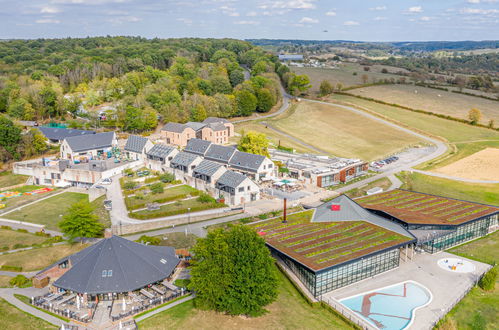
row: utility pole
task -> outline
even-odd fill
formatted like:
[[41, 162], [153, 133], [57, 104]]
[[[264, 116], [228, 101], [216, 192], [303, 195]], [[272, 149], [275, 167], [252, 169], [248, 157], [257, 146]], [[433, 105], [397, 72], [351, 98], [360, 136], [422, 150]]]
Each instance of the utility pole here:
[[284, 204], [283, 215], [283, 219], [282, 223], [287, 223], [287, 198], [284, 198], [283, 202]]

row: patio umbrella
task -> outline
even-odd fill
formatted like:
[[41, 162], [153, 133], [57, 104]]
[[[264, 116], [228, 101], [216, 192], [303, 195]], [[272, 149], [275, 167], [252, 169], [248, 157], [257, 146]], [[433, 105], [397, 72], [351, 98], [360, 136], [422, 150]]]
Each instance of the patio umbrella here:
[[119, 329], [122, 329], [122, 323], [120, 320], [119, 325]]
[[65, 330], [64, 324], [61, 324], [61, 330]]
[[80, 299], [78, 295], [76, 297], [76, 304], [78, 311], [80, 308]]
[[123, 296], [122, 306], [122, 310], [125, 311], [126, 309], [126, 304], [125, 299]]

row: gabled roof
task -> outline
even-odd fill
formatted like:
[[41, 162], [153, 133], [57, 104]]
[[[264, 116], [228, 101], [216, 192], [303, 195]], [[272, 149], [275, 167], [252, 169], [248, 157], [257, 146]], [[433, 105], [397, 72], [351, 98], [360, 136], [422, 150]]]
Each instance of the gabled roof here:
[[188, 141], [186, 146], [184, 149], [185, 152], [187, 152], [199, 155], [204, 156], [207, 150], [210, 146], [211, 142], [204, 140], [196, 138], [193, 138]]
[[266, 158], [265, 156], [248, 153], [244, 152], [236, 151], [236, 152], [229, 161], [229, 165], [233, 167], [238, 169], [250, 171], [255, 173]]
[[54, 283], [56, 287], [80, 293], [96, 294], [114, 292], [116, 293], [134, 291], [155, 282], [161, 281], [171, 275], [180, 260], [175, 255], [175, 248], [169, 247], [144, 245], [116, 236], [111, 236], [73, 255], [60, 260], [57, 264], [70, 260], [71, 268]]
[[[405, 236], [413, 238], [411, 234], [401, 226], [389, 220], [374, 214], [365, 209], [347, 196], [345, 195], [340, 195], [332, 200], [324, 203], [316, 208], [311, 221], [314, 222], [332, 222], [355, 221], [365, 221], [398, 233]], [[338, 210], [332, 210], [333, 205], [340, 209]]]
[[166, 158], [170, 153], [176, 149], [175, 147], [163, 144], [155, 144], [150, 150], [145, 153], [150, 156], [162, 158]]
[[142, 153], [143, 150], [148, 140], [147, 138], [135, 135], [130, 135], [127, 140], [125, 145], [124, 150], [137, 153]]
[[171, 161], [172, 166], [173, 165], [179, 165], [186, 166], [186, 167], [193, 163], [199, 156], [191, 153], [183, 152], [179, 152]]
[[191, 128], [196, 131], [200, 130], [201, 129], [207, 125], [202, 123], [196, 122], [187, 122], [185, 125]]
[[235, 154], [237, 150], [235, 147], [218, 145], [216, 144], [211, 144], [204, 156], [207, 159], [220, 162], [226, 164], [228, 164], [231, 157]]
[[60, 128], [52, 127], [48, 127], [40, 126], [42, 127], [37, 127], [38, 129], [47, 139], [52, 140], [56, 140], [60, 141], [65, 139], [69, 137], [85, 135], [96, 134], [94, 131], [74, 129]]
[[224, 124], [220, 123], [211, 123], [206, 126], [210, 127], [213, 131], [223, 131], [227, 130], [227, 128]]
[[164, 131], [166, 131], [178, 133], [182, 133], [187, 127], [185, 124], [170, 122], [166, 124], [165, 124], [161, 130]]
[[230, 170], [227, 170], [217, 181], [216, 183], [217, 187], [225, 186], [233, 188], [237, 188], [243, 181], [247, 179], [248, 178], [244, 175]]
[[208, 117], [202, 122], [206, 124], [217, 123], [230, 123], [230, 121], [224, 118], [212, 117]]
[[73, 152], [79, 152], [84, 151], [104, 148], [108, 148], [112, 147], [115, 134], [114, 132], [103, 132], [105, 133], [100, 133], [78, 136], [69, 137], [65, 139]]
[[221, 168], [224, 166], [220, 164], [212, 161], [207, 160], [203, 160], [199, 165], [197, 165], [193, 172], [196, 174], [205, 175], [210, 177], [214, 174]]

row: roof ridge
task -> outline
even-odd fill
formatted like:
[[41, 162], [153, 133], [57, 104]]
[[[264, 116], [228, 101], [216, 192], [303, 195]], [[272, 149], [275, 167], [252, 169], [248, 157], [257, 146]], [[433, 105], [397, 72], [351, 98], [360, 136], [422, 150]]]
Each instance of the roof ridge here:
[[[100, 260], [101, 254], [103, 253], [104, 249], [102, 247], [97, 258], [94, 258], [94, 265], [92, 271], [90, 272], [85, 285], [85, 289], [84, 292], [88, 292], [88, 286], [89, 282], [93, 275], [97, 264], [97, 261]], [[107, 241], [107, 239], [103, 239], [103, 240], [96, 244], [97, 245], [98, 243], [99, 246], [104, 245]], [[84, 257], [84, 258], [88, 257], [88, 254]]]

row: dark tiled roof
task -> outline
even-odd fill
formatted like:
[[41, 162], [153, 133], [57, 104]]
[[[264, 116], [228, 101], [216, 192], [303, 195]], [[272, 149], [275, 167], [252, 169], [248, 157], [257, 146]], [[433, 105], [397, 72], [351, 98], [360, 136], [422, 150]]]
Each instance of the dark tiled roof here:
[[184, 124], [176, 123], [172, 122], [168, 122], [170, 123], [165, 124], [162, 129], [163, 131], [167, 131], [179, 133], [181, 133], [188, 127]]
[[266, 157], [261, 155], [257, 155], [249, 153], [237, 151], [232, 157], [229, 162], [229, 165], [233, 167], [238, 169], [245, 170], [253, 172], [256, 172], [265, 159]]
[[187, 122], [185, 125], [192, 128], [193, 130], [197, 131], [201, 129], [207, 125], [202, 123], [196, 122]]
[[[160, 281], [170, 276], [179, 262], [173, 247], [153, 246], [144, 245], [116, 236], [112, 236], [97, 243], [69, 257], [62, 259], [59, 263], [69, 259], [72, 266], [67, 272], [54, 282], [54, 286], [64, 289], [80, 293], [96, 294], [114, 292], [127, 292], [139, 289], [149, 284]], [[103, 276], [105, 270], [107, 276]]]
[[171, 164], [181, 165], [186, 166], [188, 166], [198, 158], [200, 156], [190, 153], [184, 152], [180, 152], [171, 160]]
[[206, 124], [217, 123], [230, 123], [230, 121], [224, 118], [212, 117], [208, 117], [202, 122]]
[[87, 135], [69, 137], [65, 139], [73, 152], [78, 152], [96, 149], [107, 148], [112, 147], [112, 143], [115, 133], [113, 132], [105, 132], [103, 133], [99, 133]]
[[68, 137], [79, 136], [83, 135], [96, 134], [94, 133], [96, 132], [87, 130], [69, 129], [63, 128], [45, 127], [41, 126], [43, 127], [37, 127], [40, 131], [47, 139], [52, 140], [56, 140], [61, 141]]
[[211, 177], [218, 170], [224, 166], [220, 164], [212, 161], [206, 160], [204, 160], [195, 168], [194, 173], [202, 175], [210, 176]]
[[135, 135], [130, 135], [127, 140], [124, 150], [133, 152], [138, 153], [142, 153], [143, 150], [148, 140], [147, 138]]
[[211, 160], [221, 162], [227, 164], [229, 163], [229, 161], [236, 151], [235, 147], [223, 146], [215, 144], [211, 144], [205, 154], [205, 158]]
[[233, 171], [227, 170], [218, 180], [216, 184], [218, 187], [223, 186], [227, 186], [233, 188], [237, 188], [247, 177], [244, 175]]
[[150, 156], [164, 158], [166, 158], [175, 148], [171, 146], [163, 144], [155, 144], [146, 154]]
[[199, 155], [204, 156], [207, 150], [210, 146], [211, 142], [205, 140], [194, 138], [193, 138], [188, 141], [184, 151], [195, 154]]
[[206, 126], [210, 127], [213, 131], [223, 131], [227, 130], [227, 128], [224, 124], [220, 123], [211, 123]]

